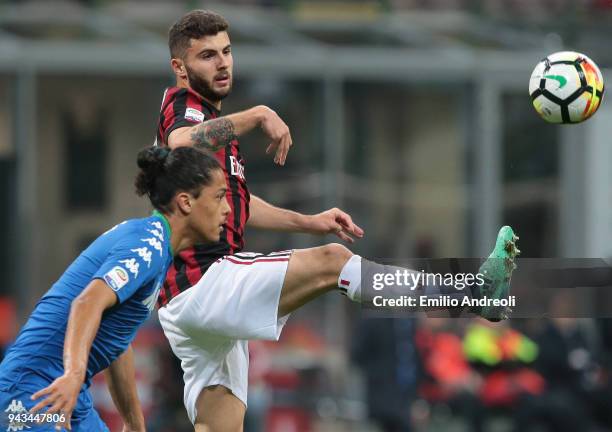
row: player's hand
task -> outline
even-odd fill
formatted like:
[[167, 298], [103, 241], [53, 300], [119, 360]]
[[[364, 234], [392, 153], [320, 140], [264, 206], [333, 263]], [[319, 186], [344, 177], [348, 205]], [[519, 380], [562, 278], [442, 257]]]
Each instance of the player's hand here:
[[279, 165], [284, 165], [287, 157], [288, 152], [292, 144], [292, 140], [289, 128], [276, 112], [267, 107], [262, 107], [263, 111], [263, 117], [261, 121], [261, 127], [264, 133], [272, 140], [266, 150], [266, 154], [270, 154], [273, 150], [275, 153], [274, 162]]
[[309, 230], [314, 233], [321, 234], [335, 234], [341, 239], [349, 243], [354, 243], [354, 237], [362, 238], [364, 234], [363, 230], [353, 222], [351, 217], [346, 213], [337, 208], [333, 208], [326, 211], [312, 216], [309, 225]]
[[79, 376], [72, 374], [65, 374], [58, 378], [47, 387], [33, 394], [31, 399], [36, 400], [42, 397], [46, 397], [34, 406], [29, 412], [34, 413], [48, 406], [46, 413], [51, 414], [55, 413], [64, 415], [64, 421], [56, 424], [55, 429], [61, 431], [63, 427], [71, 431], [71, 415], [74, 408], [84, 380]]

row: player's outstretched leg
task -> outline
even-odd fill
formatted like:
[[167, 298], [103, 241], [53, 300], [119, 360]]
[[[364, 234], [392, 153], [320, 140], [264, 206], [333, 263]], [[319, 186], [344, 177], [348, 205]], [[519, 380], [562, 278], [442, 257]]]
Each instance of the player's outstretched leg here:
[[[504, 226], [499, 231], [494, 249], [487, 259], [478, 270], [485, 278], [486, 284], [473, 290], [473, 297], [495, 299], [506, 299], [509, 295], [512, 272], [516, 267], [515, 258], [521, 252], [516, 246], [517, 237], [510, 226]], [[498, 321], [503, 319], [507, 319], [512, 311], [506, 307], [487, 306], [473, 311], [479, 315], [491, 321]]]
[[285, 316], [317, 297], [328, 292], [339, 289], [339, 275], [342, 270], [353, 257], [358, 257], [343, 245], [335, 243], [331, 243], [323, 246], [306, 249], [299, 249], [294, 251], [290, 259], [284, 281], [279, 304], [279, 317]]
[[[294, 251], [289, 262], [281, 293], [278, 311], [278, 316], [285, 316], [322, 294], [338, 289], [353, 301], [361, 302], [361, 274], [362, 264], [370, 266], [370, 270], [374, 269], [373, 273], [395, 273], [396, 270], [405, 271], [403, 268], [385, 265], [366, 260], [352, 252], [342, 245], [334, 243], [319, 247]], [[487, 278], [485, 286], [475, 289], [471, 296], [479, 298], [486, 297], [499, 299], [508, 297], [512, 272], [516, 267], [515, 258], [519, 252], [515, 243], [518, 238], [509, 226], [505, 226], [500, 230], [494, 250], [479, 270]], [[497, 321], [507, 318], [510, 311], [506, 309], [487, 307], [471, 311], [492, 321]], [[432, 288], [432, 296], [439, 296], [440, 292], [436, 286], [426, 287], [425, 292]], [[410, 291], [403, 294], [415, 295], [418, 293]], [[459, 291], [458, 295], [467, 295]], [[422, 290], [418, 295], [424, 295]]]

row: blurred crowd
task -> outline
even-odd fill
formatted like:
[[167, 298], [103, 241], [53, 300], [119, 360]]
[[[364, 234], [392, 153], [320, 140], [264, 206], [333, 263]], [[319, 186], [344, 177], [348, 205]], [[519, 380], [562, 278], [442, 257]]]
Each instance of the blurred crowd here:
[[[534, 430], [563, 431], [612, 430], [612, 383], [609, 378], [612, 365], [611, 325], [609, 321], [567, 318], [540, 320], [518, 320], [494, 324], [481, 320], [467, 320], [428, 318], [412, 324], [415, 328], [412, 339], [416, 353], [418, 372], [412, 385], [382, 385], [386, 380], [380, 375], [390, 374], [402, 363], [400, 325], [397, 320], [381, 325], [376, 319], [362, 323], [365, 332], [355, 340], [360, 348], [356, 350], [355, 360], [362, 368], [368, 378], [368, 403], [371, 418], [385, 431], [431, 430], [440, 416], [462, 423], [464, 430], [480, 431], [501, 430], [525, 431]], [[391, 367], [381, 368], [381, 361], [387, 361]], [[386, 339], [390, 345], [383, 346]]]
[[[253, 341], [250, 345], [250, 403], [245, 430], [255, 432], [336, 430], [409, 431], [447, 430], [484, 431], [612, 431], [612, 321], [568, 318], [514, 320], [493, 324], [477, 319], [432, 318], [412, 319], [354, 319], [348, 350], [338, 358], [332, 344], [306, 323], [298, 319], [287, 326], [279, 343]], [[179, 365], [153, 319], [140, 333], [135, 343], [138, 387], [150, 431], [177, 432], [192, 430], [182, 405], [182, 379]], [[91, 388], [98, 409], [112, 430], [119, 429], [121, 424], [102, 378], [98, 377]], [[351, 375], [359, 376], [364, 390], [352, 395], [348, 385], [340, 389], [334, 385], [340, 364], [341, 382]], [[0, 302], [4, 320], [13, 315], [9, 303]], [[2, 335], [4, 348], [11, 339], [10, 324]], [[350, 399], [355, 403], [351, 413]]]
[[[491, 325], [484, 321], [429, 318], [418, 321], [407, 319], [369, 319], [359, 322], [358, 331], [354, 334], [350, 359], [365, 380], [365, 411], [358, 416], [367, 417], [369, 424], [384, 432], [445, 429], [445, 424], [454, 423], [474, 432], [494, 430], [500, 423], [509, 431], [545, 430], [558, 432], [582, 430], [612, 430], [612, 383], [609, 378], [612, 367], [612, 326], [609, 322], [560, 318], [542, 321], [521, 321]], [[322, 401], [349, 396], [335, 393], [329, 375], [333, 374], [326, 365], [327, 350], [326, 341], [306, 326], [299, 323], [288, 328], [279, 344], [259, 342], [251, 343], [250, 408], [246, 425], [248, 431], [315, 431], [320, 416], [348, 418], [339, 406], [330, 413], [322, 412]], [[172, 432], [191, 429], [186, 421], [182, 404], [182, 381], [178, 364], [159, 336], [157, 369], [161, 364], [162, 370], [152, 388], [155, 396], [150, 399], [151, 430]]]
[[[585, 431], [612, 430], [612, 321], [568, 318], [517, 320], [491, 325], [481, 320], [441, 318], [411, 319], [347, 319], [335, 315], [340, 309], [333, 303], [336, 330], [334, 341], [320, 327], [322, 306], [312, 320], [291, 319], [279, 343], [251, 342], [249, 407], [245, 430], [251, 432], [338, 430], [379, 431], [472, 430], [477, 431], [516, 430]], [[579, 18], [581, 11], [592, 17], [612, 10], [612, 0], [224, 0], [215, 3], [287, 9], [307, 5], [372, 5], [379, 11], [460, 10], [501, 18], [521, 17], [528, 20], [565, 15]], [[182, 400], [183, 382], [179, 365], [154, 318], [141, 330], [135, 343], [139, 392], [151, 432], [174, 432], [191, 431]], [[432, 98], [431, 87], [425, 87], [421, 96], [410, 93], [409, 99], [393, 85], [382, 95], [380, 85], [366, 94], [347, 86], [347, 92], [356, 102], [367, 97], [373, 107], [373, 127], [367, 124], [370, 112], [353, 102], [356, 135], [371, 136], [381, 149], [386, 135], [363, 131], [383, 129], [389, 108], [402, 112], [407, 108], [396, 100], [396, 106], [389, 103], [390, 98], [411, 100], [424, 117], [435, 115], [445, 119], [446, 94]], [[510, 143], [515, 153], [522, 144], [530, 166], [540, 170], [546, 163], [557, 164], [546, 143], [555, 144], [553, 135], [533, 138], [537, 119], [525, 126], [525, 94], [516, 98], [516, 108], [506, 107]], [[12, 300], [0, 300], [0, 354], [13, 339], [20, 321]], [[119, 419], [101, 376], [91, 386], [97, 406], [112, 430], [120, 430]], [[204, 2], [189, 0], [61, 0], [96, 8], [123, 2], [155, 8], [155, 4], [181, 3], [185, 8], [208, 7]], [[404, 159], [393, 154], [384, 165], [386, 171], [396, 161], [401, 182], [408, 174], [403, 160], [414, 159], [416, 147], [406, 146]], [[369, 255], [384, 257], [393, 238], [373, 235], [382, 245], [374, 252], [370, 243]], [[541, 232], [532, 214], [519, 207], [523, 226]], [[551, 231], [557, 228], [550, 218], [556, 211], [540, 205], [543, 224]], [[538, 254], [545, 243], [535, 232], [527, 249]], [[391, 206], [389, 213], [396, 226], [403, 226], [404, 214]], [[0, 4], [44, 3], [48, 0], [0, 0]], [[421, 123], [429, 130], [442, 128], [423, 123], [418, 116], [409, 126], [418, 131]], [[296, 115], [307, 119], [305, 105], [295, 109]], [[300, 95], [317, 93], [312, 87], [306, 87]], [[317, 138], [304, 137], [301, 142], [315, 142]], [[553, 316], [568, 316], [562, 309]], [[321, 429], [321, 422], [334, 425]], [[377, 229], [388, 231], [386, 224]], [[318, 163], [318, 152], [312, 158]], [[423, 256], [436, 256], [429, 251]]]

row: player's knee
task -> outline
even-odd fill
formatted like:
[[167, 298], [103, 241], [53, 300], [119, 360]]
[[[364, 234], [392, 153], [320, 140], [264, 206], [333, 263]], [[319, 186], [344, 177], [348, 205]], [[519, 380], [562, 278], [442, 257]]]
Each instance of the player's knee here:
[[353, 254], [348, 248], [343, 245], [339, 243], [330, 243], [322, 247], [326, 256], [341, 259], [349, 259]]
[[349, 249], [342, 245], [338, 243], [331, 243], [321, 247], [321, 260], [324, 267], [329, 269], [333, 273], [337, 273], [351, 257], [353, 254]]

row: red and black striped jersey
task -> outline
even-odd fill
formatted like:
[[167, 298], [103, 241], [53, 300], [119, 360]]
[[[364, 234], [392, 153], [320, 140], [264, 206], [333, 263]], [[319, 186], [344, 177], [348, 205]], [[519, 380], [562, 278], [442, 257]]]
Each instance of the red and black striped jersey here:
[[[238, 140], [236, 139], [215, 153], [224, 170], [227, 186], [227, 199], [231, 209], [227, 224], [221, 235], [220, 241], [212, 244], [196, 245], [179, 253], [168, 271], [165, 283], [158, 300], [158, 306], [162, 307], [177, 295], [197, 283], [209, 266], [221, 257], [241, 251], [244, 245], [244, 228], [249, 215], [249, 205], [250, 197], [245, 178], [244, 161], [240, 153]], [[187, 88], [171, 87], [165, 91], [160, 112], [156, 141], [156, 145], [166, 145], [169, 134], [176, 129], [183, 127], [189, 127], [217, 117], [222, 113], [192, 90]]]

